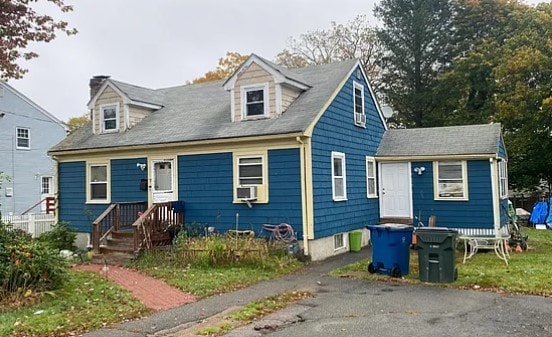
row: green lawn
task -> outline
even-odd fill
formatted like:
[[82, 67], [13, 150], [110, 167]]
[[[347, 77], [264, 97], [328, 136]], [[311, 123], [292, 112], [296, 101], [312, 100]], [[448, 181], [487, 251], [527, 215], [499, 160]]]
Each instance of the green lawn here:
[[[491, 251], [481, 251], [462, 265], [463, 253], [463, 247], [456, 251], [456, 266], [458, 270], [458, 278], [456, 282], [449, 284], [436, 284], [442, 286], [461, 288], [468, 288], [547, 296], [552, 296], [552, 245], [552, 230], [537, 230], [529, 228], [522, 228], [523, 235], [528, 235], [528, 250], [522, 253], [511, 252], [508, 266]], [[369, 274], [366, 269], [371, 258], [333, 271], [332, 275], [340, 277], [351, 277], [375, 280], [393, 281], [415, 283], [421, 283], [418, 279], [418, 254], [412, 249], [410, 257], [410, 274], [400, 279], [392, 279], [385, 275]]]
[[199, 297], [204, 297], [239, 289], [261, 281], [271, 279], [298, 270], [303, 266], [297, 259], [286, 256], [268, 256], [261, 262], [256, 263], [215, 267], [200, 265], [188, 265], [183, 267], [180, 263], [174, 262], [174, 258], [168, 253], [159, 252], [147, 255], [140, 258], [132, 267], [140, 270], [153, 277], [163, 280], [167, 283], [186, 292], [191, 293]]
[[149, 313], [148, 309], [133, 297], [130, 293], [95, 273], [71, 270], [69, 279], [60, 290], [44, 294], [36, 304], [29, 307], [10, 310], [4, 307], [0, 309], [0, 336], [59, 336], [66, 335], [73, 336], [80, 332], [96, 329], [108, 325], [126, 320], [138, 318]]

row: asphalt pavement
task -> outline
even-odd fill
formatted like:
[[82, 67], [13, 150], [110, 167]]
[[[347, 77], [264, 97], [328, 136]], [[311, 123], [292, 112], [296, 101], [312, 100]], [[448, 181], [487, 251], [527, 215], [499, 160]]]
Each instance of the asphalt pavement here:
[[87, 333], [86, 337], [110, 336], [117, 337], [162, 336], [176, 335], [175, 331], [187, 328], [230, 307], [244, 305], [250, 302], [291, 290], [309, 290], [316, 295], [312, 298], [301, 301], [250, 325], [231, 331], [227, 336], [333, 336], [376, 336], [380, 337], [395, 336], [419, 337], [456, 336], [552, 336], [552, 299], [532, 296], [509, 295], [479, 291], [451, 289], [428, 285], [411, 285], [393, 282], [373, 282], [361, 280], [335, 278], [327, 276], [328, 271], [369, 256], [368, 249], [357, 253], [348, 253], [320, 263], [313, 263], [303, 271], [280, 278], [260, 283], [248, 288], [229, 293], [211, 297], [173, 309], [156, 313], [141, 320], [129, 322]]

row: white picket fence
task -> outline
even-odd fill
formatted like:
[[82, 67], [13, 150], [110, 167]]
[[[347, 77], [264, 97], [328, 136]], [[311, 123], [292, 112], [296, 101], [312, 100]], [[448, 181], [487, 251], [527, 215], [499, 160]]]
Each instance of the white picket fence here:
[[55, 223], [55, 214], [27, 214], [25, 215], [10, 216], [2, 215], [2, 222], [10, 224], [13, 229], [19, 229], [31, 234], [34, 237], [39, 237], [42, 233], [50, 231]]

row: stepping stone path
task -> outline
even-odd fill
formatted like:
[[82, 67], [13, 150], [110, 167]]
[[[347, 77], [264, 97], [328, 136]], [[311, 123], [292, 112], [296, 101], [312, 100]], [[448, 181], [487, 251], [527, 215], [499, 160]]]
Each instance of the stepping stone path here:
[[197, 301], [197, 298], [191, 294], [183, 292], [173, 287], [168, 285], [164, 282], [143, 274], [134, 270], [114, 265], [107, 266], [107, 272], [102, 264], [88, 264], [86, 265], [79, 265], [75, 267], [76, 270], [91, 271], [106, 275], [108, 279], [113, 281], [129, 291], [139, 300], [149, 308], [157, 311], [170, 309], [176, 307], [189, 303]]

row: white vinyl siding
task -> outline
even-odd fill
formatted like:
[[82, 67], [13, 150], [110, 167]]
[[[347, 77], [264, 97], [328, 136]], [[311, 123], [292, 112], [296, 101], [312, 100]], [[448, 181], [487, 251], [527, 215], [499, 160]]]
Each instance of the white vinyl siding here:
[[334, 201], [342, 201], [347, 200], [346, 175], [346, 171], [345, 154], [340, 152], [332, 152], [331, 156], [332, 162], [332, 195]]

